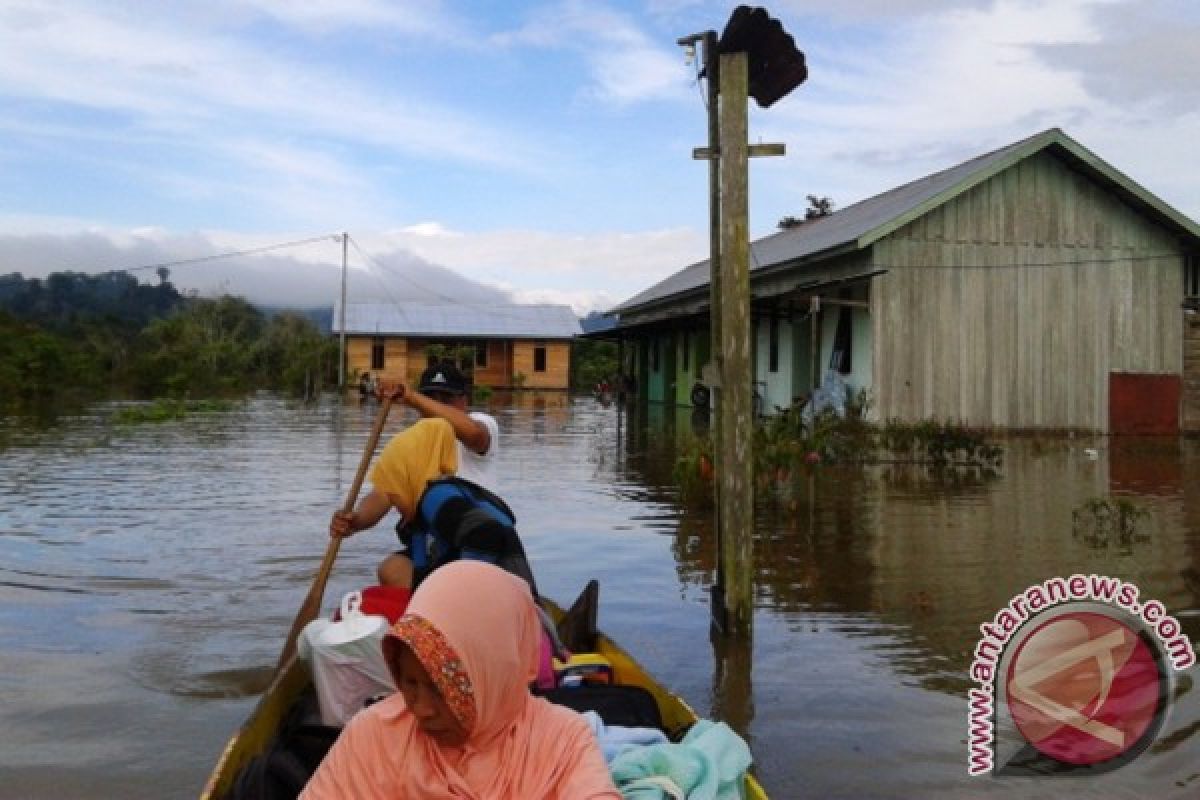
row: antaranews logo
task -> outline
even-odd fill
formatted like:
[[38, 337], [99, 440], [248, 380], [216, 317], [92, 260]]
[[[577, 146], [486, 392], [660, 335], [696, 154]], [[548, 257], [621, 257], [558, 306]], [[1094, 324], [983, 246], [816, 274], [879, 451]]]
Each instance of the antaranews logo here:
[[1165, 719], [1169, 701], [1172, 671], [1185, 670], [1196, 662], [1194, 650], [1178, 621], [1156, 600], [1141, 602], [1139, 588], [1120, 579], [1092, 574], [1050, 579], [1025, 589], [980, 628], [982, 636], [974, 651], [970, 677], [979, 685], [968, 692], [968, 772], [972, 775], [1037, 775], [1111, 771], [1133, 760], [1154, 741]]

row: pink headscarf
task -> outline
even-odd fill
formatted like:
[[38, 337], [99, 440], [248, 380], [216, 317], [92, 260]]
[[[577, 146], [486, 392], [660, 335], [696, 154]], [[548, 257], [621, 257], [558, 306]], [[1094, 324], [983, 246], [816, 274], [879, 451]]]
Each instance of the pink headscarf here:
[[541, 628], [527, 583], [497, 567], [474, 561], [458, 561], [437, 569], [419, 586], [405, 615], [392, 628], [383, 644], [391, 664], [397, 648], [409, 646], [433, 679], [450, 708], [469, 733], [463, 747], [442, 747], [420, 729], [399, 693], [359, 713], [348, 725], [303, 794], [303, 800], [346, 798], [389, 800], [415, 799], [516, 800], [561, 798], [565, 800], [620, 800], [591, 730], [576, 713], [532, 696], [527, 689], [537, 674]]

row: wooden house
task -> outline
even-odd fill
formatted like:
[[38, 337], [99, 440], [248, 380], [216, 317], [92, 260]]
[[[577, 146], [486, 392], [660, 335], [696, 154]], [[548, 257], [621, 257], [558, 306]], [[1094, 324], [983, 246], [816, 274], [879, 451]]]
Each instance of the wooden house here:
[[[401, 380], [413, 386], [437, 353], [455, 352], [477, 387], [485, 385], [495, 389], [532, 389], [565, 390], [569, 388], [570, 343], [581, 332], [579, 320], [568, 305], [433, 305], [410, 303], [347, 303], [345, 315], [347, 374], [352, 380], [365, 373], [378, 379]], [[333, 335], [341, 336], [341, 308], [334, 308]]]
[[[988, 429], [1166, 433], [1200, 429], [1200, 335], [1195, 310], [1200, 289], [1200, 227], [1058, 129], [1052, 129], [751, 243], [750, 275], [756, 390], [765, 411], [793, 406], [830, 377], [840, 377], [876, 420], [952, 420]], [[709, 263], [704, 261], [688, 267], [612, 309], [620, 324], [607, 335], [621, 340], [625, 368], [636, 375], [642, 396], [650, 402], [688, 404], [709, 355]]]

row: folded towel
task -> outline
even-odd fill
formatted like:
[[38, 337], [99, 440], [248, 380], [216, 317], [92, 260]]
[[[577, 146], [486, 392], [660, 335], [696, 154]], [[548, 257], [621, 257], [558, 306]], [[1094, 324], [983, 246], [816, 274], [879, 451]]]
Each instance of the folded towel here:
[[605, 724], [599, 715], [593, 711], [586, 711], [581, 714], [591, 727], [603, 751], [606, 762], [611, 762], [626, 747], [644, 746], [667, 743], [668, 739], [663, 732], [654, 728], [642, 727], [609, 726]]
[[[687, 800], [738, 800], [741, 796], [745, 773], [752, 762], [750, 751], [744, 740], [724, 723], [701, 720], [694, 725], [681, 742], [623, 748], [610, 765], [612, 777], [626, 800], [674, 800], [678, 795], [672, 790], [679, 789]], [[667, 779], [671, 785], [655, 780], [647, 780], [655, 777]]]

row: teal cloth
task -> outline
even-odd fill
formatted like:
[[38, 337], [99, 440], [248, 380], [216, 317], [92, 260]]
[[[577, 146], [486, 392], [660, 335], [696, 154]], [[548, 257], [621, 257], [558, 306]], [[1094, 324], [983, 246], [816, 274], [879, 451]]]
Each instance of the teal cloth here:
[[[609, 765], [615, 783], [626, 800], [738, 800], [744, 796], [744, 775], [753, 760], [746, 742], [724, 723], [701, 720], [691, 728], [681, 742], [626, 748]], [[681, 791], [675, 793], [672, 784]]]

